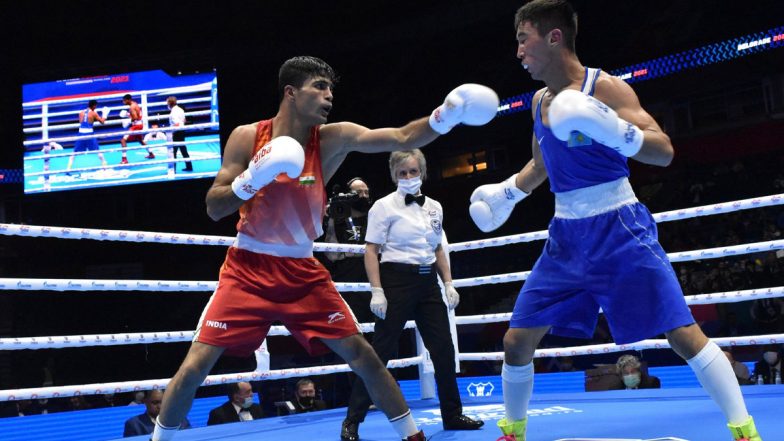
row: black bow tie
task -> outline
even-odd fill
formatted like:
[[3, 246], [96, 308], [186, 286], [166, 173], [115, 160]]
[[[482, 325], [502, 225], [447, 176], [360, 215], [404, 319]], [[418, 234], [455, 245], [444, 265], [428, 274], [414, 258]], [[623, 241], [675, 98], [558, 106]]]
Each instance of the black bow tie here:
[[406, 194], [405, 197], [405, 203], [406, 205], [410, 205], [411, 203], [416, 202], [419, 206], [423, 206], [423, 205], [425, 201], [425, 196], [421, 194], [419, 196], [415, 196], [411, 194]]

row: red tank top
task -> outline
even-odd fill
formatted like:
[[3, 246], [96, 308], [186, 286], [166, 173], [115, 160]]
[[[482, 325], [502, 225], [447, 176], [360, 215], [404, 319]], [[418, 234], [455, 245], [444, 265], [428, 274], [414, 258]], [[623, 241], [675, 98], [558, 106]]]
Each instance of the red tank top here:
[[[322, 220], [325, 214], [326, 200], [326, 193], [323, 180], [320, 153], [319, 126], [311, 128], [310, 138], [305, 148], [305, 162], [300, 178], [289, 178], [285, 173], [280, 175], [271, 183], [261, 189], [240, 207], [240, 219], [237, 225], [237, 231], [262, 243], [286, 245], [303, 245], [311, 243], [323, 233]], [[253, 154], [270, 141], [272, 137], [272, 120], [262, 120], [258, 124]]]

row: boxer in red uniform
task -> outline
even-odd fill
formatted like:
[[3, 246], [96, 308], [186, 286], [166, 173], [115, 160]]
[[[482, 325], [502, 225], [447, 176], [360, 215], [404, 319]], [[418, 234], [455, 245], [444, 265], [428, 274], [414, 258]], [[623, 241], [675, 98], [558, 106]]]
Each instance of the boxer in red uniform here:
[[[128, 130], [133, 131], [138, 131], [143, 130], [142, 112], [140, 107], [137, 102], [135, 102], [130, 94], [123, 95], [123, 104], [129, 106], [128, 110], [120, 113], [122, 117], [128, 116], [130, 119], [130, 126]], [[121, 140], [122, 150], [122, 155], [121, 164], [128, 164], [126, 152], [127, 142], [138, 141], [141, 145], [146, 146], [146, 143], [143, 139], [142, 133], [137, 135], [124, 135]], [[145, 158], [154, 160], [155, 156], [149, 148], [147, 150], [148, 154]]]
[[459, 123], [478, 125], [488, 123], [497, 112], [498, 98], [492, 90], [474, 83], [456, 88], [431, 115], [414, 121], [400, 128], [369, 129], [349, 122], [325, 124], [332, 105], [335, 75], [331, 67], [321, 60], [313, 57], [296, 57], [285, 62], [279, 72], [280, 109], [274, 118], [240, 126], [234, 129], [226, 144], [222, 166], [206, 198], [207, 214], [216, 221], [239, 210], [238, 235], [221, 269], [217, 288], [202, 315], [190, 350], [168, 387], [152, 440], [163, 441], [171, 439], [190, 408], [195, 392], [222, 353], [251, 354], [265, 338], [272, 322], [279, 319], [312, 356], [331, 349], [341, 356], [364, 381], [375, 404], [384, 412], [403, 440], [424, 440], [424, 434], [418, 430], [396, 383], [362, 335], [352, 313], [335, 288], [328, 272], [313, 256], [313, 240], [321, 235], [326, 202], [325, 186], [349, 152], [377, 153], [411, 149], [424, 146]]

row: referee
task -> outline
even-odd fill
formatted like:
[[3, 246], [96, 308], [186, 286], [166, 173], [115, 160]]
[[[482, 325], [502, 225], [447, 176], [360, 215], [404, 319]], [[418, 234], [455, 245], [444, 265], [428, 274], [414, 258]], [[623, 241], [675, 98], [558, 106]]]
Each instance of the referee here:
[[[399, 339], [407, 320], [414, 319], [433, 361], [444, 430], [467, 430], [478, 429], [485, 423], [462, 415], [462, 405], [457, 387], [454, 361], [455, 357], [449, 326], [447, 308], [443, 301], [437, 279], [437, 272], [444, 282], [450, 310], [457, 306], [460, 297], [452, 285], [451, 273], [445, 253], [441, 246], [443, 213], [440, 203], [421, 194], [420, 186], [426, 175], [426, 161], [421, 151], [417, 149], [411, 151], [393, 152], [390, 156], [389, 165], [392, 178], [397, 185], [397, 191], [377, 201], [369, 211], [364, 262], [372, 293], [370, 308], [377, 317], [372, 346], [384, 364], [397, 352]], [[358, 377], [353, 385], [346, 418], [342, 424], [341, 437], [342, 441], [355, 441], [359, 440], [358, 425], [364, 420], [371, 402], [363, 381]], [[380, 265], [378, 258], [379, 251], [382, 255]]]

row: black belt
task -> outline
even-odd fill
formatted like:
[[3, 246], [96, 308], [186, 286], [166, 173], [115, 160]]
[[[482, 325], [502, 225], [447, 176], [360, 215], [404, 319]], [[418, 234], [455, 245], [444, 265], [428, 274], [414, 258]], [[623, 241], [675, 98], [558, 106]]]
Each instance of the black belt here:
[[425, 264], [421, 265], [417, 264], [409, 264], [393, 262], [382, 262], [381, 264], [382, 268], [386, 268], [390, 269], [394, 271], [411, 273], [420, 274], [430, 274], [434, 271], [435, 264]]

